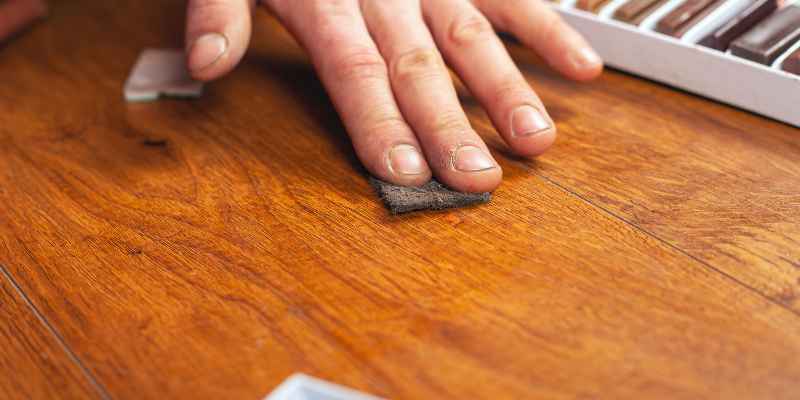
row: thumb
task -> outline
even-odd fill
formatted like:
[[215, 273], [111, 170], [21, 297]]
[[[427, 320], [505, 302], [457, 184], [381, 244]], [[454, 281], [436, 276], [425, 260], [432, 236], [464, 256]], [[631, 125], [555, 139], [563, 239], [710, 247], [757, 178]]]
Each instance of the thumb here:
[[206, 81], [215, 79], [229, 72], [239, 63], [246, 51], [250, 41], [252, 17], [251, 12], [254, 5], [254, 0], [189, 0], [187, 12], [186, 39], [187, 66], [192, 76], [199, 80]]

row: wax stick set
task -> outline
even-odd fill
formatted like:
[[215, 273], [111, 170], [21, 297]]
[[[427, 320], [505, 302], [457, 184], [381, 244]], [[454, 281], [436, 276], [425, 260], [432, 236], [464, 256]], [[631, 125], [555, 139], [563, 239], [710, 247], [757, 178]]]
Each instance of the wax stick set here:
[[758, 113], [800, 127], [800, 5], [798, 1], [784, 2], [777, 0], [564, 0], [553, 5], [572, 26], [581, 31], [610, 66]]

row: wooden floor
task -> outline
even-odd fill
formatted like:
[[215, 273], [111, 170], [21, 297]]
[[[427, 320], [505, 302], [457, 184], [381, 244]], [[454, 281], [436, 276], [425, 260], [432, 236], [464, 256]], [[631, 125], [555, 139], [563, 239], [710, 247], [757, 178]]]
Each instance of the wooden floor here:
[[179, 46], [182, 26], [182, 2], [169, 0], [148, 8], [135, 1], [54, 1], [50, 19], [0, 50], [0, 317], [0, 398], [197, 399], [260, 399], [293, 372], [303, 372], [385, 397], [397, 399], [644, 399], [800, 399], [800, 130], [611, 70], [596, 82], [582, 86], [561, 79], [516, 45], [511, 50], [557, 121], [561, 139], [548, 154], [533, 162], [509, 156], [486, 118], [468, 95], [463, 95], [475, 128], [491, 142], [506, 177], [489, 206], [453, 211], [390, 217], [371, 191], [339, 121], [302, 52], [266, 13], [260, 11], [252, 51], [236, 73], [210, 86], [201, 100], [127, 104], [122, 101], [121, 86], [141, 48]]

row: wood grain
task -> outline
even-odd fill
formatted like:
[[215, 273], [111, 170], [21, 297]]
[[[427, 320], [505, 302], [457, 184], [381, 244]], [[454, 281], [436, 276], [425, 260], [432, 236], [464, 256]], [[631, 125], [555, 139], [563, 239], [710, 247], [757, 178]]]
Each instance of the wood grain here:
[[[543, 70], [528, 67], [526, 73], [556, 116], [561, 135], [557, 146], [537, 162], [537, 171], [597, 205], [663, 239], [694, 257], [794, 310], [800, 312], [800, 162], [800, 129], [795, 128], [659, 85], [647, 84], [619, 73], [609, 73], [593, 84], [579, 86], [565, 81]], [[515, 48], [515, 54], [522, 65], [530, 65], [529, 56]]]
[[[670, 159], [655, 157], [669, 138], [639, 132], [659, 96], [691, 102], [715, 115], [699, 118], [697, 126], [725, 131], [724, 118], [761, 128], [761, 136], [749, 140], [762, 146], [788, 147], [790, 131], [785, 127], [612, 72], [591, 86], [577, 87], [534, 69], [527, 70], [560, 122], [562, 140], [551, 154], [537, 162], [506, 157], [482, 114], [470, 106], [475, 127], [498, 149], [506, 180], [489, 206], [390, 218], [372, 193], [341, 126], [303, 54], [274, 21], [259, 12], [251, 54], [234, 74], [212, 85], [200, 101], [124, 104], [121, 98], [122, 82], [141, 48], [179, 44], [182, 2], [163, 2], [163, 7], [142, 7], [137, 1], [101, 2], [82, 0], [54, 4], [50, 20], [0, 52], [0, 76], [16, 77], [0, 88], [0, 261], [112, 398], [261, 398], [292, 372], [302, 371], [389, 398], [534, 398], [795, 399], [800, 371], [800, 321], [792, 308], [776, 303], [767, 289], [790, 278], [763, 258], [744, 258], [739, 270], [702, 256], [736, 234], [724, 230], [723, 212], [687, 222], [689, 203], [703, 187], [736, 193], [733, 180], [710, 186], [701, 173], [683, 198], [673, 187], [674, 222], [667, 209], [637, 221], [611, 205], [625, 193], [652, 193], [666, 183], [644, 177]], [[701, 115], [666, 105], [659, 134], [700, 136], [684, 119]], [[721, 159], [689, 151], [699, 171], [731, 168]], [[755, 252], [761, 246], [788, 246], [777, 235], [736, 242]], [[770, 214], [751, 211], [745, 215], [756, 225], [780, 231]], [[785, 212], [788, 235], [792, 233], [791, 195], [771, 207]], [[610, 98], [620, 102], [614, 121], [607, 118]], [[608, 154], [601, 153], [604, 136], [610, 135]], [[606, 183], [619, 174], [630, 182]], [[745, 151], [734, 146], [732, 157]]]
[[0, 398], [7, 400], [24, 399], [87, 398], [101, 398], [81, 370], [68, 355], [58, 341], [40, 320], [35, 315], [9, 280], [4, 270], [0, 270], [0, 310], [2, 314], [0, 321]]

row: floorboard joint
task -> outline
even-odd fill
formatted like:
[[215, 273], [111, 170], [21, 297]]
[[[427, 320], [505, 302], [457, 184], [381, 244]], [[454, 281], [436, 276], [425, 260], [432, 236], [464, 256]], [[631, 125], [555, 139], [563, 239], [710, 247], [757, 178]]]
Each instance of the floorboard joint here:
[[783, 308], [800, 317], [800, 312], [795, 310], [787, 305], [778, 301], [749, 284], [740, 280], [724, 271], [688, 252], [677, 245], [642, 227], [607, 208], [580, 194], [566, 186], [543, 174], [530, 168], [530, 166], [520, 163], [528, 170], [546, 182], [556, 187], [577, 198], [591, 206], [637, 230], [678, 252], [701, 264], [706, 268], [741, 286], [765, 299], [769, 302]]
[[104, 400], [111, 400], [112, 398], [108, 392], [99, 382], [67, 344], [63, 337], [38, 309], [16, 281], [5, 266], [0, 263], [0, 272], [13, 288], [35, 316], [53, 337], [68, 357], [80, 370], [98, 394]]

